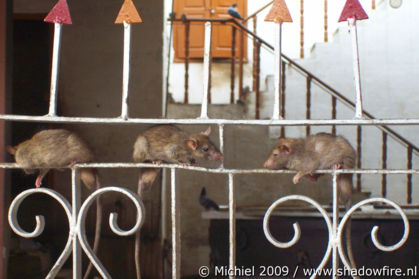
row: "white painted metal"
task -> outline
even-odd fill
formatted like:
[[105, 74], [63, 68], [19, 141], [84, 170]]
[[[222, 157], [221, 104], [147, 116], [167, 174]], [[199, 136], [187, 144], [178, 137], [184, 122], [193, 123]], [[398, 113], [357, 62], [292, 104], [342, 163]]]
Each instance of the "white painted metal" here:
[[[279, 248], [289, 248], [296, 244], [300, 238], [301, 232], [298, 223], [293, 223], [294, 233], [293, 239], [285, 243], [277, 241], [272, 235], [269, 228], [269, 220], [272, 213], [279, 205], [287, 201], [294, 200], [300, 200], [312, 204], [321, 214], [325, 220], [329, 231], [329, 240], [327, 249], [322, 261], [316, 270], [323, 269], [332, 254], [332, 258], [333, 278], [337, 278], [337, 271], [339, 267], [339, 257], [347, 268], [351, 270], [351, 266], [344, 252], [342, 241], [344, 236], [345, 225], [355, 211], [368, 204], [377, 203], [385, 203], [393, 207], [400, 215], [402, 219], [404, 227], [404, 232], [400, 241], [393, 245], [387, 246], [381, 244], [378, 239], [377, 234], [380, 227], [376, 226], [371, 230], [371, 237], [374, 244], [377, 248], [383, 251], [393, 251], [400, 248], [407, 240], [410, 230], [408, 218], [401, 208], [396, 203], [384, 198], [372, 198], [361, 201], [351, 207], [345, 214], [339, 224], [338, 207], [338, 196], [337, 175], [340, 170], [332, 170], [333, 178], [332, 188], [333, 192], [333, 200], [332, 221], [322, 206], [313, 200], [305, 196], [299, 195], [290, 195], [279, 199], [270, 206], [266, 212], [263, 221], [263, 229], [266, 237], [271, 244]], [[309, 278], [316, 278], [316, 272]]]
[[[281, 198], [275, 201], [268, 209], [265, 214], [263, 221], [263, 229], [266, 237], [270, 243], [276, 247], [281, 248], [288, 248], [292, 246], [297, 243], [300, 238], [301, 234], [300, 226], [297, 222], [293, 224], [294, 234], [293, 238], [289, 241], [284, 243], [277, 240], [273, 237], [270, 231], [269, 225], [269, 221], [271, 216], [273, 212], [279, 205], [288, 201], [295, 200], [303, 201], [314, 206], [320, 213], [326, 222], [329, 234], [329, 241], [326, 250], [325, 254], [322, 260], [316, 270], [317, 271], [324, 268], [328, 261], [329, 260], [333, 245], [333, 234], [332, 223], [326, 211], [322, 207], [322, 206], [312, 199], [308, 197], [300, 195], [290, 195]], [[316, 278], [316, 272], [309, 278]]]
[[[248, 169], [237, 169], [215, 168], [216, 169], [193, 166], [185, 166], [173, 164], [160, 164], [160, 165], [148, 163], [85, 163], [81, 164], [77, 164], [73, 167], [82, 168], [160, 168], [181, 169], [185, 169], [193, 171], [207, 172], [211, 173], [238, 174], [295, 174], [297, 171], [291, 170]], [[391, 169], [387, 170], [379, 169], [341, 169], [337, 170], [318, 170], [312, 173], [325, 174], [332, 174], [336, 171], [336, 174], [344, 173], [363, 174], [419, 174], [419, 169]], [[0, 169], [22, 169], [22, 167], [15, 163], [0, 163]]]
[[124, 21], [123, 25], [124, 27], [124, 37], [123, 60], [123, 75], [122, 98], [122, 107], [121, 118], [123, 119], [127, 119], [129, 115], [128, 114], [128, 105], [129, 83], [130, 61], [130, 46], [131, 28], [131, 24], [128, 23]]
[[357, 210], [363, 206], [368, 204], [377, 203], [385, 203], [393, 207], [400, 215], [403, 221], [404, 228], [404, 232], [402, 237], [400, 241], [393, 245], [388, 246], [382, 245], [378, 239], [377, 235], [379, 227], [375, 225], [371, 231], [371, 237], [372, 241], [377, 248], [383, 251], [387, 252], [396, 250], [403, 246], [407, 239], [410, 231], [410, 227], [408, 219], [406, 215], [400, 207], [395, 203], [387, 199], [383, 198], [371, 198], [359, 202], [353, 206], [346, 212], [341, 221], [338, 228], [338, 244], [339, 254], [344, 264], [347, 268], [350, 268], [350, 264], [346, 256], [345, 256], [342, 242], [343, 238], [342, 234], [344, 233], [346, 223], [350, 219], [352, 214]]
[[77, 216], [78, 216], [81, 204], [81, 188], [79, 174], [78, 170], [75, 168], [71, 168], [72, 200], [72, 214], [71, 218], [72, 222], [71, 231], [70, 235], [71, 235], [73, 247], [73, 279], [81, 278], [82, 272], [82, 264], [81, 260], [82, 250], [79, 241], [77, 241], [77, 233], [73, 231], [77, 224]]
[[60, 56], [59, 58], [61, 39], [61, 34], [62, 24], [58, 23], [54, 23], [54, 33], [53, 46], [52, 63], [51, 74], [50, 97], [49, 111], [48, 115], [51, 116], [55, 116], [56, 114], [56, 98], [58, 83], [59, 66]]
[[119, 118], [104, 118], [82, 117], [45, 116], [14, 115], [2, 114], [0, 116], [0, 120], [14, 121], [37, 122], [66, 123], [87, 123], [110, 124], [188, 124], [192, 125], [205, 124], [212, 124], [219, 125], [223, 124], [228, 125], [260, 125], [264, 126], [269, 125], [296, 126], [319, 126], [342, 125], [419, 125], [419, 118], [409, 119], [349, 119], [333, 120], [329, 119], [303, 120], [284, 120], [280, 119], [276, 120], [253, 120], [241, 119], [237, 120], [227, 119], [173, 119], [151, 118], [130, 118], [126, 120]]
[[205, 32], [204, 51], [203, 74], [203, 90], [201, 110], [201, 114], [200, 118], [203, 119], [207, 119], [208, 117], [208, 93], [209, 83], [210, 65], [210, 61], [211, 41], [212, 27], [211, 22], [206, 22], [205, 25]]
[[[235, 215], [236, 205], [234, 193], [235, 192], [234, 183], [234, 175], [231, 173], [229, 173], [228, 178], [228, 182], [229, 189], [228, 187], [229, 195], [229, 268], [234, 271], [236, 264], [236, 220]], [[229, 278], [234, 279], [235, 277], [233, 273]]]
[[178, 192], [176, 189], [176, 172], [175, 168], [171, 168], [171, 208], [172, 230], [172, 279], [180, 279], [181, 277], [180, 269], [181, 269], [181, 253], [180, 220], [180, 209], [179, 205], [180, 193], [180, 189]]
[[[333, 197], [332, 206], [332, 233], [329, 238], [331, 238], [332, 244], [332, 264], [333, 270], [337, 270], [339, 266], [339, 260], [337, 246], [337, 230], [339, 219], [338, 194], [337, 177], [335, 171], [332, 176], [332, 199]], [[335, 272], [333, 274], [333, 279], [337, 278], [337, 276]]]
[[361, 82], [360, 77], [360, 69], [359, 58], [358, 41], [357, 32], [356, 19], [354, 18], [349, 18], [348, 21], [351, 35], [352, 39], [353, 55], [353, 61], [354, 77], [356, 92], [356, 102], [355, 117], [358, 118], [362, 118], [363, 114], [362, 105]]
[[65, 198], [60, 194], [53, 190], [45, 188], [37, 188], [35, 189], [31, 189], [24, 191], [17, 196], [12, 202], [9, 208], [8, 217], [9, 224], [13, 231], [18, 235], [25, 238], [32, 238], [37, 237], [42, 234], [45, 226], [45, 221], [44, 216], [40, 215], [35, 216], [36, 223], [35, 228], [32, 232], [28, 232], [22, 229], [19, 224], [17, 218], [17, 214], [20, 206], [23, 201], [30, 195], [40, 193], [48, 195], [55, 199], [63, 208], [67, 216], [69, 225], [69, 236], [63, 251], [46, 277], [46, 279], [50, 279], [54, 278], [58, 273], [70, 255], [72, 251], [72, 244], [74, 232], [74, 227], [72, 223], [72, 212], [71, 206]]
[[280, 101], [281, 91], [281, 87], [280, 82], [282, 69], [281, 50], [281, 35], [282, 23], [279, 23], [277, 28], [275, 30], [275, 61], [274, 66], [275, 64], [274, 79], [274, 101], [273, 114], [272, 119], [277, 120], [281, 118], [280, 113], [280, 109], [281, 105]]

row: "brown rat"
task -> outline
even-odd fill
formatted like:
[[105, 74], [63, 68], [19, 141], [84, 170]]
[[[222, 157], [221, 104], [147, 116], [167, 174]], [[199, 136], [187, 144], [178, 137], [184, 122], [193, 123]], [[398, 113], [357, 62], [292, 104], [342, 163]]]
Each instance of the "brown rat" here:
[[[21, 143], [14, 147], [7, 146], [9, 153], [13, 155], [17, 164], [21, 166], [26, 174], [32, 174], [39, 171], [35, 184], [37, 188], [41, 186], [43, 178], [50, 169], [61, 169], [70, 167], [77, 163], [84, 163], [91, 162], [95, 159], [93, 153], [84, 140], [74, 133], [64, 129], [48, 129], [36, 133], [32, 138]], [[81, 181], [91, 190], [100, 188], [98, 173], [96, 169], [82, 168], [79, 171]], [[101, 231], [102, 207], [100, 199], [98, 197], [97, 202], [96, 223], [95, 236], [93, 248], [94, 253], [97, 253]], [[86, 279], [92, 267], [90, 264], [84, 278]]]
[[[197, 134], [190, 134], [173, 125], [157, 125], [148, 129], [135, 140], [133, 155], [134, 162], [150, 162], [158, 164], [163, 162], [186, 165], [196, 164], [196, 159], [215, 160], [222, 160], [223, 156], [213, 142], [209, 138], [211, 131], [210, 127], [204, 132]], [[142, 183], [143, 188], [147, 185], [151, 185], [158, 173], [159, 169], [142, 169], [139, 183]]]
[[[313, 174], [314, 171], [322, 169], [354, 169], [356, 160], [356, 153], [354, 149], [344, 137], [325, 133], [320, 133], [304, 138], [279, 138], [278, 144], [274, 147], [264, 165], [265, 168], [276, 169], [287, 169], [299, 171], [292, 180], [296, 185], [303, 176], [312, 181], [316, 181], [320, 174]], [[337, 178], [337, 184], [340, 198], [345, 204], [346, 211], [350, 208], [352, 201], [352, 193], [353, 189], [352, 174], [339, 174]], [[349, 219], [347, 226], [346, 233], [348, 255], [353, 268], [355, 268], [355, 262], [353, 256], [351, 244], [351, 223]]]
[[[173, 125], [157, 125], [148, 129], [137, 138], [134, 145], [133, 158], [135, 162], [151, 162], [157, 164], [164, 163], [169, 163], [187, 165], [196, 164], [196, 159], [215, 160], [222, 160], [223, 156], [213, 142], [209, 138], [211, 131], [210, 127], [204, 132], [197, 134], [190, 134]], [[140, 176], [138, 184], [138, 193], [141, 197], [144, 189], [148, 186], [152, 185], [158, 174], [160, 169], [156, 168], [144, 168], [140, 170]], [[135, 243], [135, 258], [137, 278], [140, 278], [139, 249], [140, 251], [140, 232], [137, 231]]]

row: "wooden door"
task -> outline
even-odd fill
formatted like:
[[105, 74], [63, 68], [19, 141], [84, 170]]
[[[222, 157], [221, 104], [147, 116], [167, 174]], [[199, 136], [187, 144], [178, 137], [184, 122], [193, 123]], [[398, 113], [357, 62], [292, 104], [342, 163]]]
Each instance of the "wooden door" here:
[[[244, 18], [247, 14], [247, 0], [174, 0], [174, 9], [178, 18], [184, 13], [189, 18], [230, 18], [227, 12], [228, 7], [234, 3], [238, 3], [237, 9]], [[232, 28], [230, 24], [213, 24], [212, 45], [212, 58], [227, 58], [231, 57], [232, 32]], [[203, 57], [204, 39], [204, 22], [190, 22], [189, 45], [189, 58], [194, 58], [198, 59]], [[185, 57], [185, 28], [183, 22], [176, 22], [174, 25], [174, 39], [175, 61], [183, 61]], [[236, 35], [236, 58], [239, 54], [239, 33], [237, 30]], [[244, 39], [244, 53], [246, 54], [247, 45]]]

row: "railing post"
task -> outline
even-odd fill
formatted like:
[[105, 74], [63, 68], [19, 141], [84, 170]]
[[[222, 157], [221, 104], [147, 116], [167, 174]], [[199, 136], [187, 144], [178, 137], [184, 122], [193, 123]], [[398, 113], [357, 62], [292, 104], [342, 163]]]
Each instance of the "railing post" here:
[[375, 0], [372, 0], [371, 7], [372, 10], [374, 10], [376, 6]]
[[[285, 107], [285, 97], [286, 79], [286, 64], [283, 60], [282, 62], [281, 77], [282, 84], [281, 82], [281, 107], [280, 114], [283, 119], [285, 119], [285, 112], [286, 114]], [[285, 137], [285, 126], [281, 126], [280, 135], [281, 137]]]
[[76, 279], [82, 278], [82, 272], [81, 251], [82, 251], [79, 240], [77, 234], [81, 232], [75, 231], [77, 226], [77, 220], [81, 204], [81, 188], [79, 176], [80, 175], [78, 169], [72, 167], [71, 171], [72, 185], [72, 226], [70, 229], [70, 233], [72, 233], [72, 237], [73, 241], [72, 243], [73, 247], [73, 278]]
[[239, 99], [242, 99], [243, 97], [243, 69], [244, 51], [244, 34], [243, 30], [240, 30], [240, 53], [239, 72]]
[[[387, 133], [383, 132], [382, 133], [382, 169], [386, 169], [387, 167]], [[382, 179], [381, 183], [382, 189], [382, 197], [384, 197], [385, 198], [387, 194], [387, 176], [386, 174], [382, 174]]]
[[[357, 168], [360, 169], [361, 167], [361, 162], [362, 158], [361, 154], [362, 150], [362, 130], [360, 125], [358, 125], [357, 128]], [[356, 189], [359, 193], [361, 190], [361, 174], [357, 173], [359, 174], [356, 174]]]
[[208, 118], [208, 102], [210, 75], [210, 59], [211, 45], [211, 41], [212, 27], [211, 22], [206, 22], [205, 25], [205, 33], [204, 52], [203, 75], [203, 94], [201, 110], [201, 114], [200, 118], [204, 118], [204, 119]]
[[274, 101], [273, 114], [272, 119], [279, 119], [281, 114], [280, 110], [281, 106], [280, 102], [281, 102], [281, 75], [282, 70], [281, 47], [281, 35], [282, 23], [280, 22], [276, 28], [276, 30], [275, 35], [276, 33], [275, 40], [276, 44], [275, 47], [275, 59], [274, 63], [275, 67], [274, 78]]
[[[306, 118], [307, 120], [311, 119], [311, 82], [312, 78], [311, 76], [307, 76], [306, 79]], [[309, 136], [310, 134], [310, 126], [306, 126], [306, 136]]]
[[[335, 120], [336, 119], [337, 111], [336, 112], [337, 101], [336, 97], [332, 96], [331, 99], [332, 97], [331, 103], [332, 101], [332, 108], [331, 119]], [[336, 135], [336, 125], [332, 125], [332, 129], [331, 133], [334, 135]]]
[[176, 169], [171, 167], [171, 208], [172, 230], [172, 279], [180, 279], [181, 273], [180, 271], [181, 267], [181, 247], [180, 226], [180, 210], [179, 206], [180, 194], [180, 188], [177, 192], [176, 185]]
[[[407, 174], [407, 203], [410, 204], [412, 203], [412, 174]], [[413, 151], [412, 146], [409, 145], [407, 149], [407, 169], [412, 169], [412, 159]]]
[[233, 24], [232, 26], [232, 38], [231, 61], [231, 70], [230, 85], [231, 89], [230, 98], [230, 104], [233, 104], [234, 102], [234, 98], [235, 80], [235, 55], [236, 41], [236, 28]]
[[328, 0], [324, 0], [324, 42], [328, 42]]
[[256, 119], [260, 119], [260, 50], [261, 44], [258, 40], [256, 48], [256, 59], [257, 57], [256, 64], [256, 80], [255, 78], [256, 85], [256, 89], [255, 94], [256, 99], [255, 106], [256, 106], [255, 111], [255, 117]]
[[300, 58], [304, 58], [304, 0], [300, 0]]
[[[236, 226], [235, 213], [236, 205], [234, 193], [235, 192], [234, 185], [234, 175], [230, 172], [228, 177], [229, 179], [229, 266], [230, 270], [234, 270], [235, 269], [236, 261]], [[234, 274], [229, 277], [230, 279], [234, 279], [235, 278]]]
[[184, 98], [184, 104], [188, 104], [189, 100], [189, 91], [188, 93], [189, 85], [189, 43], [190, 25], [190, 21], [186, 19], [186, 16], [183, 21], [184, 22], [185, 30], [185, 71]]
[[[257, 49], [256, 51], [257, 45], [257, 40], [254, 36], [253, 38], [253, 81], [252, 83], [253, 91], [256, 91], [256, 63], [257, 63], [256, 59], [256, 55]], [[255, 14], [252, 18], [253, 18], [253, 32], [256, 36], [257, 28], [257, 18]]]

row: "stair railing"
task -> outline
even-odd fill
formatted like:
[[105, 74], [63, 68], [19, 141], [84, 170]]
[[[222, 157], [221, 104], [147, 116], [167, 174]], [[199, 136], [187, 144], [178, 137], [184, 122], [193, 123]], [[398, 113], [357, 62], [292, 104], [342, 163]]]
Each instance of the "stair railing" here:
[[[242, 33], [252, 38], [257, 43], [253, 53], [253, 87], [256, 95], [255, 108], [255, 118], [260, 119], [260, 51], [262, 46], [267, 49], [273, 51], [274, 47], [246, 27], [241, 23], [233, 19], [192, 18], [182, 17], [168, 19], [174, 22], [180, 22], [187, 25], [198, 22], [202, 23], [209, 22], [212, 24], [228, 24], [232, 26], [232, 47], [231, 70], [230, 86], [231, 90], [230, 97], [230, 103], [234, 103], [235, 61], [235, 33], [237, 29]], [[282, 70], [281, 83], [282, 91], [280, 95], [281, 101], [281, 115], [284, 119], [286, 114], [285, 100], [286, 78], [286, 66], [292, 67], [306, 77], [306, 109], [305, 113], [306, 119], [311, 119], [311, 87], [313, 83], [331, 96], [331, 119], [336, 119], [337, 113], [337, 100], [352, 110], [355, 110], [355, 103], [351, 101], [319, 78], [304, 68], [286, 55], [281, 54], [282, 60]], [[392, 129], [385, 125], [376, 125], [382, 132], [382, 168], [387, 169], [387, 157], [388, 153], [387, 142], [388, 136], [390, 136], [405, 148], [407, 153], [406, 160], [406, 168], [411, 170], [413, 165], [413, 155], [419, 155], [419, 148], [407, 139]], [[358, 124], [356, 133], [357, 168], [362, 168], [362, 127]], [[406, 185], [407, 191], [407, 203], [412, 204], [412, 174], [407, 174], [407, 181]], [[382, 174], [381, 185], [381, 193], [384, 198], [387, 194], [387, 178], [386, 174]], [[185, 97], [187, 94], [189, 73], [188, 68], [189, 59], [185, 58]], [[356, 173], [356, 189], [361, 192], [361, 173]], [[364, 117], [370, 119], [376, 119], [373, 115], [364, 110]], [[189, 34], [185, 33], [185, 46], [189, 47]], [[211, 84], [209, 84], [208, 100], [211, 100]], [[332, 124], [331, 131], [332, 134], [336, 134], [336, 127]], [[281, 136], [285, 136], [284, 125], [281, 128]], [[306, 127], [306, 135], [310, 134], [310, 127]], [[243, 80], [243, 69], [239, 74], [240, 79]], [[239, 94], [239, 100], [243, 95]], [[238, 86], [242, 87], [240, 81]], [[243, 47], [241, 42], [241, 49]], [[241, 58], [241, 64], [243, 59]]]

